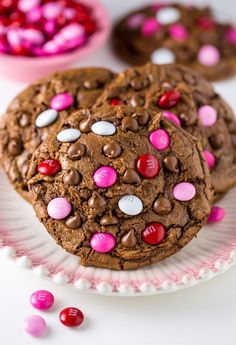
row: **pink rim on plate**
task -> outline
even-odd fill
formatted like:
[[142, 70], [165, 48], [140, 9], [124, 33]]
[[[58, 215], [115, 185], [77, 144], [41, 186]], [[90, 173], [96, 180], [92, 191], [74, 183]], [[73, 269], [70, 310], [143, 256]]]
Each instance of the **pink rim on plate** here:
[[36, 274], [62, 284], [68, 284], [80, 290], [106, 295], [112, 295], [133, 296], [166, 293], [189, 287], [208, 280], [225, 271], [236, 262], [236, 233], [235, 229], [236, 219], [235, 207], [236, 197], [236, 188], [232, 189], [219, 204], [226, 209], [226, 216], [223, 221], [212, 225], [207, 225], [191, 243], [175, 255], [159, 263], [150, 266], [129, 271], [115, 271], [90, 267], [86, 268], [80, 265], [79, 258], [68, 253], [56, 244], [36, 218], [32, 207], [23, 200], [10, 186], [4, 174], [0, 171], [0, 250], [2, 254], [13, 259], [24, 268], [31, 269]]
[[64, 69], [72, 64], [77, 62], [96, 51], [107, 39], [111, 31], [111, 24], [109, 16], [104, 7], [100, 4], [98, 0], [80, 0], [81, 3], [84, 3], [92, 8], [95, 19], [98, 22], [100, 30], [93, 34], [86, 45], [72, 52], [53, 56], [51, 57], [29, 57], [15, 56], [4, 54], [0, 54], [0, 74], [15, 80], [27, 82], [31, 82], [38, 78], [48, 75], [48, 74], [58, 70]]

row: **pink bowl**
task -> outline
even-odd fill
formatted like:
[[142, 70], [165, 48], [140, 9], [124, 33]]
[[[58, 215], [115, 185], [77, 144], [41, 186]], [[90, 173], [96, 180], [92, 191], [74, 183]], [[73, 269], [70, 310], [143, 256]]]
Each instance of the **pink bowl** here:
[[85, 46], [73, 51], [69, 53], [47, 57], [29, 57], [15, 56], [4, 54], [0, 54], [0, 75], [2, 75], [15, 80], [23, 82], [31, 82], [38, 78], [45, 76], [52, 72], [64, 69], [70, 65], [81, 60], [95, 51], [106, 41], [111, 31], [111, 22], [108, 14], [101, 4], [96, 0], [80, 0], [80, 2], [84, 3], [92, 8], [95, 19], [99, 25], [100, 30], [93, 34]]

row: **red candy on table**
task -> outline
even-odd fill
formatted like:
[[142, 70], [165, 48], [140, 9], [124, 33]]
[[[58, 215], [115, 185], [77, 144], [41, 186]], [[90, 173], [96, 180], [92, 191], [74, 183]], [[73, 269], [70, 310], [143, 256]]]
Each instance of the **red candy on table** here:
[[152, 178], [158, 175], [160, 169], [160, 165], [158, 161], [153, 155], [149, 154], [145, 154], [141, 156], [140, 156], [137, 161], [136, 164], [137, 169], [140, 175], [146, 178]]
[[68, 327], [75, 327], [80, 325], [83, 323], [84, 317], [83, 313], [78, 309], [73, 307], [69, 307], [64, 309], [60, 312], [59, 318], [62, 324]]
[[59, 161], [52, 159], [48, 159], [43, 161], [39, 164], [38, 165], [38, 172], [43, 175], [50, 176], [54, 175], [61, 170], [61, 165]]
[[164, 238], [165, 234], [165, 229], [161, 223], [153, 222], [154, 223], [149, 223], [143, 231], [142, 234], [142, 240], [146, 243], [152, 245], [156, 245], [162, 242]]
[[176, 105], [179, 101], [181, 97], [180, 93], [176, 90], [171, 90], [167, 91], [158, 99], [157, 104], [160, 107], [164, 109], [168, 109]]

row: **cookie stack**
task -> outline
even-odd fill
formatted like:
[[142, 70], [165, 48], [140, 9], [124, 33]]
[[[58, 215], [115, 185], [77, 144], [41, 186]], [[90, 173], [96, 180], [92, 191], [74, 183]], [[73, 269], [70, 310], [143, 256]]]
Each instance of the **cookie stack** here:
[[81, 69], [57, 73], [30, 86], [12, 101], [1, 121], [0, 130], [0, 154], [2, 165], [15, 189], [33, 205], [37, 216], [50, 234], [65, 250], [80, 257], [82, 265], [116, 269], [132, 269], [162, 260], [180, 250], [194, 237], [207, 221], [213, 201], [222, 197], [236, 182], [236, 128], [233, 112], [207, 81], [181, 65], [155, 65], [150, 63], [140, 67], [132, 67], [117, 75], [107, 70], [99, 68]]

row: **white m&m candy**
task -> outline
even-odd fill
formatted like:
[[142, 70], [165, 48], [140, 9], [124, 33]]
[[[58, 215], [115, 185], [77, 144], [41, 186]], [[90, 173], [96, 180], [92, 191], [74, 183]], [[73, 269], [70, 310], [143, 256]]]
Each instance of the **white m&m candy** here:
[[161, 9], [157, 12], [156, 17], [157, 21], [161, 24], [165, 25], [176, 22], [180, 17], [180, 12], [176, 9], [173, 7], [166, 7]]
[[36, 119], [35, 123], [36, 127], [40, 128], [49, 126], [50, 125], [55, 122], [58, 117], [58, 112], [56, 110], [52, 109], [48, 109], [39, 114], [37, 118]]
[[124, 213], [128, 215], [134, 216], [137, 215], [142, 212], [143, 206], [141, 199], [134, 195], [123, 195], [125, 196], [121, 197], [118, 203], [118, 206], [120, 210]]
[[116, 127], [111, 122], [105, 121], [97, 121], [99, 122], [94, 123], [91, 128], [94, 133], [98, 135], [105, 136], [113, 135], [116, 131]]
[[57, 134], [57, 137], [58, 141], [63, 142], [72, 142], [76, 140], [80, 137], [81, 133], [78, 129], [73, 128], [69, 128], [61, 131]]
[[151, 55], [151, 60], [153, 63], [160, 64], [174, 63], [176, 58], [175, 55], [170, 49], [166, 48], [160, 48], [153, 51], [153, 53]]

